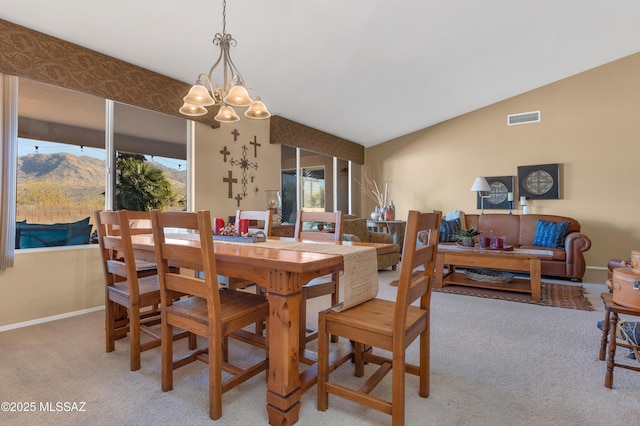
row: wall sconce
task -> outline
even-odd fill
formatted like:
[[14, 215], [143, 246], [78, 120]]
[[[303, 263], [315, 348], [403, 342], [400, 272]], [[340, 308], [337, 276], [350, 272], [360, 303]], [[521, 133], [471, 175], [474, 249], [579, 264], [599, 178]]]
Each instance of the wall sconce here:
[[477, 177], [474, 182], [470, 190], [470, 191], [479, 193], [477, 194], [481, 199], [482, 214], [484, 214], [484, 199], [491, 196], [488, 194], [483, 196], [483, 192], [489, 192], [491, 188], [490, 187], [487, 181], [484, 177]]

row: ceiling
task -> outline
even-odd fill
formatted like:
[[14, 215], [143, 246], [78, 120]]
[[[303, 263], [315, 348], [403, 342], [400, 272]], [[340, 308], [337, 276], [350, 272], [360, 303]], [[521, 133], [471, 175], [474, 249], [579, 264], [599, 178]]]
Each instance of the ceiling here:
[[[256, 88], [272, 113], [369, 147], [390, 140], [640, 51], [640, 2], [636, 0], [539, 0], [535, 1], [507, 0], [460, 1], [412, 0], [381, 1], [377, 0], [228, 0], [226, 29], [238, 42], [230, 53], [248, 85]], [[222, 0], [189, 0], [181, 2], [165, 0], [111, 0], [99, 2], [78, 2], [74, 0], [0, 0], [0, 18], [52, 35], [191, 84], [201, 72], [208, 72], [219, 52], [211, 43], [214, 34], [222, 31]]]

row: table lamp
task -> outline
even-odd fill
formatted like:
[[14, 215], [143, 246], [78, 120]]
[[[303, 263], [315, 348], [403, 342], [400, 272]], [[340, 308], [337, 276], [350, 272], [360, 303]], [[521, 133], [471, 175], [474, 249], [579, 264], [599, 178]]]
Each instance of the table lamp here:
[[482, 192], [489, 192], [491, 188], [490, 187], [487, 181], [484, 177], [477, 177], [474, 182], [470, 190], [470, 191], [477, 192], [481, 200], [482, 214], [484, 214], [484, 199], [490, 197], [490, 195], [483, 195]]

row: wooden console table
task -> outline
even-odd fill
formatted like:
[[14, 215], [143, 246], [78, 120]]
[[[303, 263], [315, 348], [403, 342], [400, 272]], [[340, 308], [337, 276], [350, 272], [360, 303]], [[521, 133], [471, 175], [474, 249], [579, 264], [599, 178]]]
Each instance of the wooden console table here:
[[[444, 245], [439, 245], [436, 257], [436, 272], [435, 288], [442, 288], [449, 284], [526, 293], [531, 293], [532, 300], [539, 301], [541, 297], [541, 258], [551, 258], [551, 253], [544, 250], [521, 250], [505, 251], [464, 247], [456, 245]], [[510, 283], [494, 283], [470, 280], [464, 273], [454, 271], [456, 266], [524, 272], [530, 274], [530, 279], [514, 278]], [[447, 272], [443, 271], [447, 265]]]
[[394, 243], [399, 245], [400, 252], [398, 253], [402, 254], [403, 244], [406, 225], [406, 221], [402, 220], [367, 220], [367, 227], [371, 230], [378, 232], [387, 232], [392, 235]]

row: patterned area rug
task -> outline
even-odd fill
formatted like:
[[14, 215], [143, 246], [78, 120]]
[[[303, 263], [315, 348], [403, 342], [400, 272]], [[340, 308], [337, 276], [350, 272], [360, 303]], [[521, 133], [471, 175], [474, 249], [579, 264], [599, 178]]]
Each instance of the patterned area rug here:
[[[479, 288], [454, 285], [448, 285], [441, 289], [435, 289], [432, 291], [439, 292], [489, 298], [556, 307], [571, 309], [590, 311], [594, 310], [591, 304], [585, 297], [585, 289], [580, 285], [571, 285], [543, 282], [541, 285], [541, 301], [532, 301], [530, 294], [506, 291], [485, 289]], [[398, 285], [396, 280], [389, 284], [393, 286]]]

